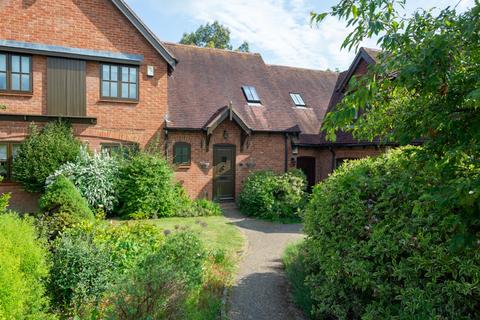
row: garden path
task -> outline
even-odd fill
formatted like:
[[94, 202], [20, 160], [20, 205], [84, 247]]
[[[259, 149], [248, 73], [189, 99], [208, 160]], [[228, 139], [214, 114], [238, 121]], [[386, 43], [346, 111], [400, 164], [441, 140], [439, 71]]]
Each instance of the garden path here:
[[295, 307], [292, 300], [288, 284], [283, 268], [282, 255], [287, 245], [303, 237], [301, 224], [282, 224], [259, 220], [243, 216], [235, 207], [224, 207], [225, 216], [245, 234], [247, 242], [244, 254], [240, 263], [235, 283], [230, 292], [228, 308], [228, 320], [265, 320], [269, 319], [282, 320], [300, 320], [304, 319], [302, 312]]

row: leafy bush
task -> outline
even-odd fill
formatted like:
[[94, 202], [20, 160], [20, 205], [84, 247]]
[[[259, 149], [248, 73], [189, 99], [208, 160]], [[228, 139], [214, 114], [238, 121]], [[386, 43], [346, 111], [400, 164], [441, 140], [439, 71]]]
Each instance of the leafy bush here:
[[177, 211], [176, 216], [187, 217], [211, 216], [218, 216], [222, 215], [222, 210], [218, 204], [213, 202], [206, 199], [198, 199], [194, 201], [188, 201], [185, 205], [181, 206], [179, 210]]
[[[442, 167], [437, 165], [422, 149], [410, 147], [394, 151], [377, 158], [360, 160], [344, 165], [325, 181], [316, 187], [311, 200], [307, 207], [305, 229], [307, 233], [305, 263], [308, 276], [306, 282], [312, 294], [313, 314], [316, 318], [363, 319], [477, 319], [480, 300], [480, 253], [477, 243], [458, 252], [453, 245], [462, 223], [459, 204], [442, 197], [431, 197], [443, 174]], [[465, 166], [457, 169], [464, 171], [466, 177], [479, 177], [478, 172], [469, 172], [471, 167]], [[476, 197], [473, 191], [472, 200]]]
[[74, 137], [72, 130], [69, 126], [61, 122], [50, 122], [41, 131], [34, 125], [31, 126], [29, 135], [20, 146], [13, 165], [13, 178], [22, 184], [28, 192], [40, 192], [44, 191], [46, 178], [58, 169], [63, 164], [75, 160], [79, 153], [81, 144], [79, 140]]
[[303, 242], [288, 245], [284, 253], [283, 261], [288, 279], [292, 288], [294, 301], [299, 306], [304, 310], [306, 316], [311, 314], [312, 304], [310, 289], [306, 286], [305, 281], [307, 274], [305, 267], [305, 247]]
[[249, 175], [244, 184], [240, 194], [238, 204], [240, 209], [243, 213], [269, 219], [298, 218], [299, 213], [304, 205], [306, 197], [306, 177], [298, 170], [293, 170], [280, 175], [277, 175], [270, 171], [259, 171]]
[[107, 312], [109, 319], [178, 319], [183, 318], [187, 297], [202, 283], [203, 271], [206, 255], [205, 250], [197, 237], [190, 233], [182, 232], [168, 236], [164, 244], [157, 253], [148, 256], [140, 266], [136, 268], [113, 289], [111, 300], [113, 304]]
[[91, 235], [82, 235], [80, 234], [74, 235], [67, 234], [62, 237], [56, 239], [53, 246], [52, 259], [51, 277], [49, 285], [49, 291], [52, 296], [55, 309], [63, 316], [70, 316], [74, 315], [85, 318], [95, 313], [104, 294], [111, 285], [115, 276], [114, 263], [112, 262], [110, 253], [106, 247], [95, 244]]
[[39, 224], [46, 235], [51, 239], [55, 238], [59, 233], [83, 220], [93, 220], [93, 214], [84, 198], [80, 194], [71, 181], [61, 175], [50, 185], [40, 199], [39, 204], [41, 211]]
[[120, 189], [120, 193], [121, 212], [123, 216], [140, 218], [167, 217], [175, 214], [177, 207], [177, 194], [175, 185], [173, 179], [173, 172], [166, 160], [156, 155], [152, 155], [144, 153], [139, 153], [130, 160], [121, 170]]
[[0, 219], [0, 319], [30, 319], [32, 320], [49, 318], [46, 312], [48, 305], [48, 301], [45, 295], [45, 290], [43, 282], [48, 275], [48, 267], [46, 262], [47, 250], [38, 239], [31, 220], [29, 219], [21, 219], [13, 213], [1, 213]]
[[112, 211], [117, 203], [118, 194], [117, 185], [118, 181], [119, 165], [117, 158], [112, 157], [105, 152], [90, 155], [84, 146], [74, 162], [70, 162], [63, 165], [51, 175], [47, 178], [46, 182], [47, 186], [51, 184], [61, 175], [65, 176], [72, 181], [81, 194], [87, 201], [91, 208], [103, 208], [107, 213]]

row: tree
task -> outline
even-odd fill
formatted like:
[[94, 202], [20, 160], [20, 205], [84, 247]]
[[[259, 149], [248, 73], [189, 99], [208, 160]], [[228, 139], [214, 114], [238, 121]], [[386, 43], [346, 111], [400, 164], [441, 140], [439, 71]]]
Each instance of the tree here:
[[[342, 48], [358, 48], [363, 39], [379, 35], [378, 44], [382, 50], [375, 65], [371, 67], [365, 76], [351, 80], [344, 98], [331, 113], [326, 116], [323, 126], [330, 140], [334, 140], [337, 130], [351, 131], [357, 138], [372, 140], [377, 136], [383, 141], [394, 141], [405, 145], [416, 139], [423, 139], [425, 148], [429, 154], [425, 161], [441, 170], [445, 181], [440, 185], [431, 188], [435, 201], [454, 201], [465, 222], [464, 228], [459, 228], [460, 233], [475, 235], [480, 228], [480, 39], [480, 1], [476, 0], [472, 8], [463, 13], [458, 13], [455, 7], [428, 10], [418, 9], [410, 17], [401, 13], [406, 0], [342, 0], [327, 13], [311, 13], [313, 23], [320, 23], [326, 16], [331, 15], [355, 28], [344, 40]], [[362, 115], [355, 121], [355, 113], [360, 110]], [[475, 238], [467, 235], [461, 241]]]
[[[230, 34], [230, 30], [226, 27], [221, 24], [217, 21], [214, 21], [212, 24], [208, 23], [199, 27], [196, 31], [189, 33], [184, 33], [180, 42], [182, 44], [187, 44], [202, 47], [214, 48], [230, 50], [234, 49], [231, 43]], [[235, 50], [238, 51], [245, 52], [249, 52], [249, 46], [248, 42], [244, 42]]]

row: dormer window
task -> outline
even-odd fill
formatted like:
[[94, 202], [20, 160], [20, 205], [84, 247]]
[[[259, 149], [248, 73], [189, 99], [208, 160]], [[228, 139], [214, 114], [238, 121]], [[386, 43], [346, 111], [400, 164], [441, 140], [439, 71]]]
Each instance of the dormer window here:
[[248, 103], [259, 103], [261, 102], [259, 97], [256, 91], [255, 87], [251, 86], [242, 86], [242, 89], [244, 94], [246, 98]]
[[299, 93], [290, 93], [290, 95], [295, 105], [295, 106], [300, 107], [305, 107], [306, 105], [302, 97]]

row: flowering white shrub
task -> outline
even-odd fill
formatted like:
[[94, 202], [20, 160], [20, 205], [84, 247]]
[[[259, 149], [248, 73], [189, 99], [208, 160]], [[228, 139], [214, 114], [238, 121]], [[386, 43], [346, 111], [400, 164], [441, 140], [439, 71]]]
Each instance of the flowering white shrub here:
[[118, 201], [118, 190], [117, 186], [119, 170], [119, 161], [105, 152], [97, 153], [90, 155], [86, 147], [83, 147], [79, 155], [75, 161], [64, 164], [60, 168], [47, 178], [46, 183], [47, 186], [54, 182], [60, 174], [71, 180], [92, 208], [102, 208], [107, 212], [111, 212], [114, 208]]

